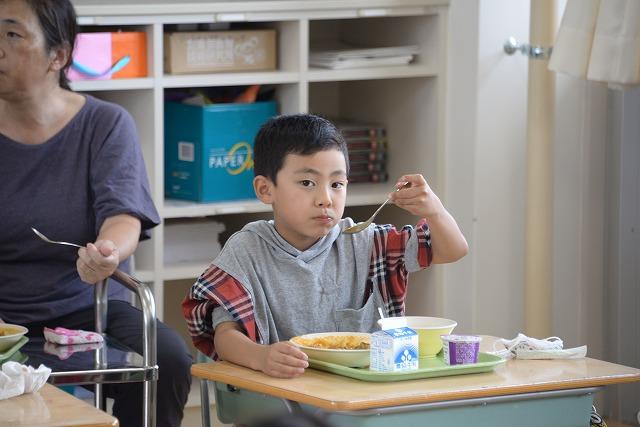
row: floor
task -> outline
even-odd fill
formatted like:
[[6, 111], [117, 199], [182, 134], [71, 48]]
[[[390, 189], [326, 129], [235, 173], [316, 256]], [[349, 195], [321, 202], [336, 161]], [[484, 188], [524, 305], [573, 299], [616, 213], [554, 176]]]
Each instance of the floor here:
[[618, 421], [614, 420], [606, 420], [607, 427], [636, 427], [636, 426]]
[[[200, 406], [197, 407], [187, 407], [185, 410], [185, 415], [181, 427], [202, 427], [201, 419]], [[223, 424], [217, 419], [215, 411], [215, 406], [212, 406], [210, 411], [211, 421], [211, 427], [232, 426], [229, 424]], [[616, 427], [624, 427], [621, 425], [619, 426], [613, 426]]]

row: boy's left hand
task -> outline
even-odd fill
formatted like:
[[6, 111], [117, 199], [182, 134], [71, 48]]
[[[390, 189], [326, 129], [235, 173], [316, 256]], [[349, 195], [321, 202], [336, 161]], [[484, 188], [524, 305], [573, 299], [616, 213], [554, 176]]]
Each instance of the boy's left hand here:
[[[392, 192], [389, 197], [393, 203], [415, 215], [426, 218], [438, 215], [444, 212], [444, 208], [440, 200], [431, 189], [424, 178], [421, 174], [413, 174], [409, 175], [404, 175], [396, 182], [396, 187], [401, 190]], [[409, 186], [402, 188], [407, 182]]]

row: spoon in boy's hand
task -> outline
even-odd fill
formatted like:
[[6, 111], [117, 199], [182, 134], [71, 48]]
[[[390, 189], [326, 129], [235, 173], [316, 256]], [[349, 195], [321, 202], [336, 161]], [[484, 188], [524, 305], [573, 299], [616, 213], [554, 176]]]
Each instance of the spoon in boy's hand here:
[[[354, 234], [362, 231], [368, 227], [372, 223], [376, 216], [382, 209], [390, 200], [388, 197], [379, 207], [373, 214], [369, 219], [364, 222], [360, 222], [354, 225], [343, 230], [343, 233], [348, 234]], [[408, 182], [406, 182], [395, 190], [396, 192], [400, 190], [409, 186], [411, 184]]]

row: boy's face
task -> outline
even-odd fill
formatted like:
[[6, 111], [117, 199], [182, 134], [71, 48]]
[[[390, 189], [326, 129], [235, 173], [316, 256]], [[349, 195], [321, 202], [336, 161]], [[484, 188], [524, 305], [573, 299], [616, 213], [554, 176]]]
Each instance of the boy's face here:
[[264, 202], [272, 205], [276, 230], [282, 237], [299, 250], [305, 250], [330, 232], [342, 217], [344, 210], [347, 183], [346, 164], [343, 154], [334, 148], [309, 155], [288, 154], [283, 162], [283, 166], [277, 174], [277, 186], [265, 177], [256, 177], [254, 184], [259, 198]]

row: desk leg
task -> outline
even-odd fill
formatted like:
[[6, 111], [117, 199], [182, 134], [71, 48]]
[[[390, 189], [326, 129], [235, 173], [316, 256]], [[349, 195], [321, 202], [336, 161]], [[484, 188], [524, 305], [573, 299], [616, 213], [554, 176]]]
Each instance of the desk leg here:
[[211, 427], [210, 418], [210, 405], [208, 385], [208, 380], [200, 378], [201, 409], [202, 427]]

